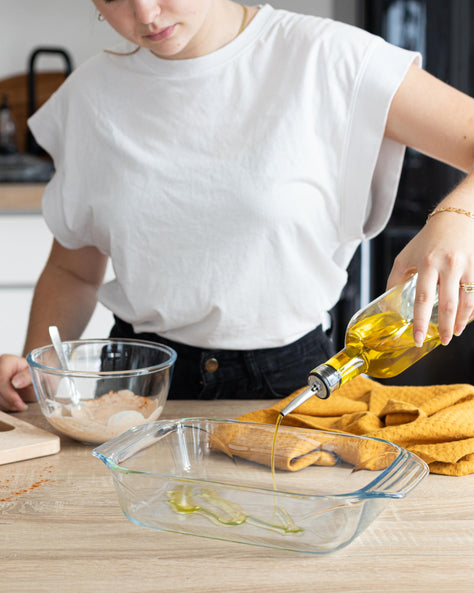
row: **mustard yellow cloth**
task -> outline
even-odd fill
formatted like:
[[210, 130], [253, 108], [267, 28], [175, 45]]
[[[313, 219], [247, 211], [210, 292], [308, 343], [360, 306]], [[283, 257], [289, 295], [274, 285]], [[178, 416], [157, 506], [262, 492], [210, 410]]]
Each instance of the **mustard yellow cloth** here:
[[[310, 430], [297, 431], [279, 427], [277, 436], [274, 461], [275, 468], [287, 471], [299, 471], [311, 465], [326, 466], [334, 466], [344, 461], [358, 469], [383, 470], [399, 455], [394, 445], [387, 446], [385, 442], [380, 440], [346, 436], [342, 439], [336, 431], [317, 431], [313, 436]], [[271, 467], [273, 444], [276, 425], [256, 422], [246, 423], [235, 422], [216, 426], [211, 433], [211, 445], [214, 449], [222, 451], [231, 457], [240, 457], [253, 462]]]
[[[423, 386], [386, 386], [364, 377], [356, 377], [325, 400], [313, 397], [283, 419], [282, 425], [319, 429], [380, 438], [393, 442], [416, 454], [428, 464], [432, 473], [459, 476], [474, 473], [474, 386], [466, 384]], [[275, 424], [281, 410], [300, 390], [270, 407], [242, 415], [237, 420]]]

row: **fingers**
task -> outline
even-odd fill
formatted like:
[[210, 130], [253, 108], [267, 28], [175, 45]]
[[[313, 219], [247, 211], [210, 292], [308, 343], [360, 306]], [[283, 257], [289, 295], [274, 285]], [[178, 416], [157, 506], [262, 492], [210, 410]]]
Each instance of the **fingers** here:
[[427, 335], [434, 305], [436, 298], [436, 290], [438, 282], [438, 275], [434, 269], [424, 274], [418, 274], [413, 316], [413, 334], [416, 347], [421, 347]]
[[31, 385], [31, 376], [28, 368], [19, 372], [14, 375], [11, 380], [11, 383], [14, 388], [18, 390], [23, 389]]
[[451, 340], [454, 333], [459, 303], [460, 294], [459, 285], [459, 273], [446, 273], [440, 277], [439, 284], [438, 324], [440, 340], [443, 345], [447, 345]]
[[28, 408], [27, 404], [24, 402], [20, 396], [15, 390], [11, 389], [3, 392], [0, 396], [0, 410], [18, 412], [27, 410]]
[[435, 301], [436, 287], [438, 287], [438, 328], [440, 340], [443, 345], [448, 345], [454, 335], [459, 336], [474, 316], [474, 290], [466, 292], [459, 284], [471, 284], [460, 279], [460, 272], [453, 269], [446, 270], [439, 274], [434, 268], [419, 274], [416, 293], [413, 324], [415, 344], [421, 346], [427, 334], [433, 305]]
[[[414, 305], [413, 320], [413, 335], [416, 347], [421, 347], [425, 341], [428, 331], [434, 305], [436, 298], [436, 293], [438, 282], [438, 271], [434, 268], [429, 268], [423, 273], [419, 273], [418, 275]], [[411, 276], [417, 272], [416, 267], [406, 267], [402, 254], [396, 258], [387, 282], [387, 289], [406, 281]]]
[[26, 359], [12, 355], [2, 355], [0, 358], [0, 409], [7, 411], [23, 411], [28, 407], [16, 389], [24, 389], [31, 385], [31, 380]]
[[464, 286], [460, 286], [459, 298], [459, 302], [454, 329], [454, 333], [457, 337], [463, 332], [466, 326], [474, 317], [474, 281], [471, 276], [472, 281], [466, 280], [462, 280], [461, 285], [464, 284]]
[[[438, 289], [438, 317], [437, 322], [441, 344], [447, 345], [454, 335], [460, 335], [474, 315], [474, 250], [473, 235], [471, 227], [466, 231], [466, 226], [473, 223], [465, 217], [453, 217], [445, 220], [440, 217], [432, 219], [405, 247], [396, 258], [387, 284], [388, 288], [404, 281], [410, 272], [418, 271], [418, 276], [413, 316], [413, 331], [416, 345], [421, 346], [426, 337]], [[467, 285], [467, 293], [460, 284]]]
[[387, 282], [387, 290], [395, 286], [396, 285], [406, 281], [417, 272], [417, 268], [412, 266], [413, 267], [405, 267], [401, 257], [399, 255], [395, 260], [388, 279]]

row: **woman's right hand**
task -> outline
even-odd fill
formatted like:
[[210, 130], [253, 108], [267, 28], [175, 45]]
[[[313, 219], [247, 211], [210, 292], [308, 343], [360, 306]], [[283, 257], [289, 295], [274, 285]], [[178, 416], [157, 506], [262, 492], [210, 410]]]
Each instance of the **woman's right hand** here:
[[[64, 339], [78, 339], [85, 329], [97, 303], [97, 292], [103, 281], [108, 258], [96, 248], [91, 246], [70, 250], [61, 245], [54, 239], [48, 260], [35, 288], [29, 319], [29, 324], [23, 354], [49, 342], [48, 327], [53, 324], [59, 326]], [[27, 408], [26, 401], [36, 401], [36, 399], [26, 358], [9, 354], [0, 355], [0, 410], [13, 411], [21, 411]]]
[[6, 411], [22, 411], [28, 408], [24, 400], [30, 401], [34, 400], [34, 395], [31, 378], [28, 365], [26, 359], [19, 356], [8, 354], [0, 355], [0, 409]]

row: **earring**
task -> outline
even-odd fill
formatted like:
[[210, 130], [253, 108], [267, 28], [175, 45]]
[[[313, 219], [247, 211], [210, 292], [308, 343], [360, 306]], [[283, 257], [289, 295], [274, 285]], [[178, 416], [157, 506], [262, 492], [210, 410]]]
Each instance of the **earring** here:
[[103, 15], [99, 12], [97, 14], [97, 19], [99, 22], [103, 22], [105, 20]]

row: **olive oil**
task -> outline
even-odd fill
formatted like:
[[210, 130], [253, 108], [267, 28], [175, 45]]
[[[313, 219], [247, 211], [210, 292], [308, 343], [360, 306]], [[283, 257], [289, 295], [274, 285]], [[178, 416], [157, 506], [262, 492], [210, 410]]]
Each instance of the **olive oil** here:
[[303, 529], [295, 524], [288, 512], [282, 507], [274, 506], [272, 520], [270, 521], [256, 515], [247, 514], [241, 505], [227, 500], [218, 494], [217, 489], [194, 487], [190, 484], [178, 486], [167, 492], [167, 500], [172, 509], [179, 514], [201, 514], [217, 525], [232, 527], [248, 524], [284, 535], [301, 533]]
[[[279, 518], [280, 524], [285, 526], [284, 531], [285, 535], [289, 533], [294, 534], [303, 533], [304, 529], [301, 527], [295, 524], [289, 513], [282, 507], [278, 503], [275, 495], [274, 500], [273, 511], [274, 517]], [[276, 422], [273, 436], [271, 454], [271, 468], [273, 491], [277, 490], [275, 466], [275, 455], [278, 431], [284, 416], [280, 414]]]
[[271, 470], [273, 490], [276, 490], [276, 484], [275, 461], [275, 451], [277, 438], [278, 430], [282, 421], [283, 417], [280, 413], [276, 422], [275, 427], [272, 443], [271, 456]]
[[194, 513], [199, 513], [205, 515], [212, 521], [217, 524], [230, 525], [239, 525], [245, 522], [248, 516], [239, 505], [228, 501], [219, 496], [216, 490], [209, 488], [202, 488], [195, 492], [193, 491], [193, 487], [189, 485], [181, 485], [168, 492], [168, 501], [177, 513], [187, 514]]
[[396, 312], [389, 311], [380, 313], [359, 320], [347, 329], [345, 348], [325, 363], [337, 371], [340, 376], [340, 385], [344, 384], [356, 376], [363, 373], [375, 378], [388, 378], [398, 375], [440, 344], [439, 334], [436, 325], [430, 323], [426, 339], [420, 348], [415, 347], [413, 335], [413, 325]]
[[324, 364], [320, 365], [311, 371], [308, 378], [309, 387], [300, 393], [281, 410], [282, 417], [290, 413], [314, 394], [324, 400], [341, 386], [360, 374], [366, 374], [371, 377], [384, 379], [396, 376], [437, 347], [441, 342], [438, 329], [438, 301], [437, 296], [434, 304], [426, 338], [420, 347], [416, 346], [413, 334], [413, 319], [417, 277], [416, 273], [406, 283], [396, 286], [379, 297], [353, 316], [347, 327], [344, 348]]
[[[282, 535], [291, 535], [300, 534], [305, 530], [296, 524], [287, 510], [277, 504], [277, 500], [274, 496], [273, 505], [273, 515], [270, 520], [246, 512], [241, 505], [227, 500], [218, 494], [217, 490], [210, 488], [203, 488], [190, 483], [185, 485], [179, 485], [167, 492], [167, 499], [171, 508], [178, 514], [199, 514], [204, 516], [215, 524], [225, 526], [238, 526], [246, 523], [261, 528], [276, 532]], [[271, 470], [273, 489], [276, 492], [275, 453], [278, 429], [284, 416], [279, 415], [273, 436], [271, 452]]]

